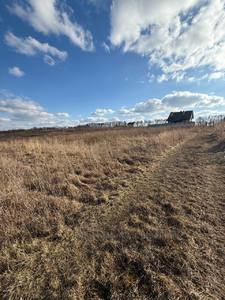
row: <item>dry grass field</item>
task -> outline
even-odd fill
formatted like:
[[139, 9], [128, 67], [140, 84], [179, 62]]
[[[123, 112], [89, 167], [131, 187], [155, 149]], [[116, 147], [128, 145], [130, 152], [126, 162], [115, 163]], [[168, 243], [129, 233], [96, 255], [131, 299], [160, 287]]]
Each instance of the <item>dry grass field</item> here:
[[223, 125], [217, 128], [154, 128], [80, 131], [67, 134], [51, 134], [34, 137], [6, 138], [1, 136], [0, 151], [0, 299], [26, 300], [31, 299], [144, 299], [225, 299], [225, 222], [225, 129]]

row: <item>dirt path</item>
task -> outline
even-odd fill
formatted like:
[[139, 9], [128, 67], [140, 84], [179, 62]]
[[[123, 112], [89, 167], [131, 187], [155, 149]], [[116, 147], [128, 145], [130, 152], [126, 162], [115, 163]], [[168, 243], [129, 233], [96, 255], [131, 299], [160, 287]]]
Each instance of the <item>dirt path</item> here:
[[225, 248], [225, 161], [224, 152], [220, 150], [216, 137], [212, 132], [208, 131], [199, 134], [173, 151], [150, 171], [139, 178], [134, 182], [132, 188], [126, 192], [122, 198], [106, 210], [104, 206], [89, 211], [78, 228], [77, 235], [80, 239], [83, 256], [86, 272], [86, 282], [88, 286], [85, 298], [91, 299], [225, 299]]

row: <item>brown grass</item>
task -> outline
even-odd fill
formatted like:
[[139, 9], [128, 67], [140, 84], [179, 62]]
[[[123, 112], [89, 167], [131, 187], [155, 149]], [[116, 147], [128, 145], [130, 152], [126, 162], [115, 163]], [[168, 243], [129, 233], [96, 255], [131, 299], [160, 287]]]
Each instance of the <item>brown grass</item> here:
[[[179, 205], [163, 198], [170, 194], [170, 182], [165, 190], [160, 188], [164, 183], [160, 180], [151, 184], [151, 179], [169, 154], [177, 151], [175, 147], [197, 135], [195, 129], [168, 129], [139, 129], [98, 131], [52, 136], [35, 137], [17, 140], [1, 141], [0, 146], [0, 213], [1, 217], [0, 232], [0, 299], [203, 299], [188, 280], [186, 285], [182, 283], [182, 278], [189, 278], [190, 265], [196, 263], [195, 258], [190, 259], [186, 251], [181, 251], [182, 243], [191, 243], [191, 237], [186, 233], [187, 221], [186, 216], [193, 213], [190, 204], [186, 205], [184, 216]], [[193, 292], [188, 291], [188, 285]]]

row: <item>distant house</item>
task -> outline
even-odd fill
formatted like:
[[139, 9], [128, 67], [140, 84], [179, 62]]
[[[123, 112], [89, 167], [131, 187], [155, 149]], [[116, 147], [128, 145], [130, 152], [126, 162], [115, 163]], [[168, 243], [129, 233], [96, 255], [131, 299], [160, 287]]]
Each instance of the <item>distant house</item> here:
[[137, 127], [136, 124], [136, 122], [130, 122], [126, 124], [128, 125], [126, 126], [131, 127]]
[[168, 122], [169, 123], [173, 123], [171, 124], [178, 123], [188, 123], [192, 122], [192, 121], [194, 117], [194, 112], [192, 111], [182, 111], [178, 112], [171, 112], [167, 120]]

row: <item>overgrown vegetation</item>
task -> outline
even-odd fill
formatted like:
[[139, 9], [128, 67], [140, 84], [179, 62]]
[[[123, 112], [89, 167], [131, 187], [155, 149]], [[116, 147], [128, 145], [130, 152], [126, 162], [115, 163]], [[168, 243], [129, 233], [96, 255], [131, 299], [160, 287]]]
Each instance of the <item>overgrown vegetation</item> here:
[[[217, 295], [222, 295], [216, 286], [214, 295], [208, 285], [208, 297], [201, 298], [204, 288], [201, 272], [207, 273], [207, 266], [203, 267], [201, 258], [197, 257], [193, 247], [194, 231], [199, 225], [195, 219], [198, 209], [191, 206], [191, 198], [179, 190], [181, 185], [185, 191], [185, 180], [180, 173], [173, 181], [165, 180], [169, 174], [161, 167], [167, 164], [168, 157], [174, 157], [175, 161], [170, 166], [171, 176], [183, 163], [189, 169], [185, 161], [176, 159], [176, 151], [184, 144], [201, 134], [195, 128], [159, 129], [136, 129], [81, 132], [74, 134], [61, 134], [15, 140], [1, 141], [0, 146], [0, 213], [1, 217], [0, 232], [0, 299], [219, 299]], [[190, 184], [191, 180], [184, 171], [183, 176], [187, 176], [186, 184]], [[194, 180], [198, 180], [198, 174], [193, 172]], [[208, 230], [207, 226], [202, 224], [202, 230]], [[181, 203], [184, 194], [188, 199]]]

